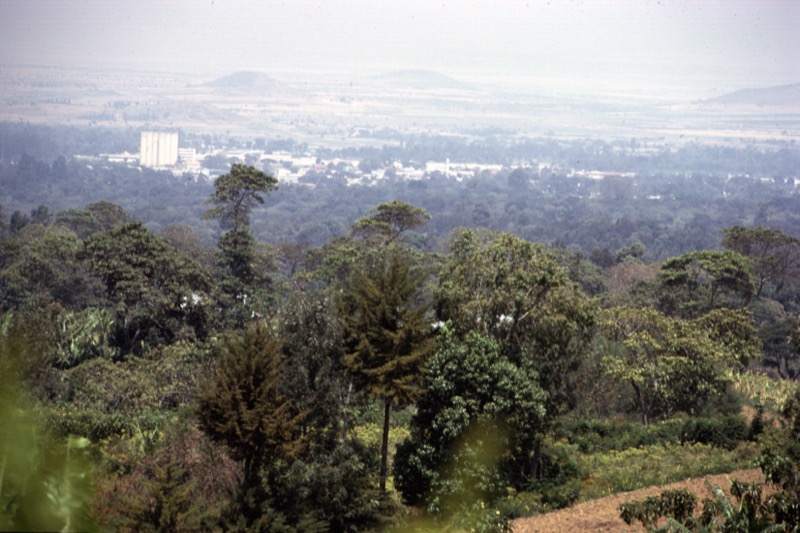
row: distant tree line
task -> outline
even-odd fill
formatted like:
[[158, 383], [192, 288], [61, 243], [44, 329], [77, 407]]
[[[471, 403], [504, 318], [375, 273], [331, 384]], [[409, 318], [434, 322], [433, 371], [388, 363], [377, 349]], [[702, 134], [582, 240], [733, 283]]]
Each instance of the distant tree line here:
[[[457, 182], [436, 171], [420, 182], [390, 177], [371, 187], [347, 186], [345, 173], [306, 175], [298, 185], [282, 185], [269, 205], [252, 213], [252, 231], [260, 241], [285, 242], [318, 246], [347, 230], [352, 220], [364, 214], [370, 206], [396, 199], [425, 208], [433, 219], [415, 238], [428, 247], [457, 227], [486, 227], [577, 251], [607, 267], [615, 251], [640, 242], [648, 259], [662, 259], [693, 250], [717, 247], [721, 230], [736, 225], [774, 226], [790, 234], [800, 234], [800, 199], [794, 182], [798, 169], [798, 150], [792, 146], [773, 151], [690, 145], [676, 150], [646, 151], [635, 142], [570, 141], [566, 143], [546, 140], [505, 147], [506, 155], [496, 152], [491, 157], [508, 163], [496, 174], [476, 169], [472, 177]], [[220, 228], [202, 219], [202, 203], [214, 186], [203, 179], [101, 162], [89, 164], [61, 155], [46, 159], [23, 153], [0, 162], [0, 204], [8, 218], [18, 211], [17, 220], [43, 204], [54, 212], [103, 200], [120, 205], [154, 232], [179, 223], [194, 227], [207, 247], [220, 236]], [[371, 167], [387, 165], [396, 160], [451, 157], [448, 146], [456, 141], [448, 140], [441, 152], [413, 155], [415, 143], [379, 149], [342, 150], [323, 155], [357, 155]], [[568, 175], [558, 165], [560, 161], [581, 166], [636, 171], [635, 178], [610, 174], [600, 180]], [[557, 156], [543, 168], [514, 163], [516, 150], [531, 149], [523, 159]], [[32, 127], [29, 133], [49, 140], [55, 133]], [[438, 139], [418, 138], [419, 147], [430, 139], [436, 152]], [[590, 154], [611, 158], [603, 165]], [[467, 142], [464, 157], [471, 152]], [[292, 141], [281, 141], [289, 149]]]

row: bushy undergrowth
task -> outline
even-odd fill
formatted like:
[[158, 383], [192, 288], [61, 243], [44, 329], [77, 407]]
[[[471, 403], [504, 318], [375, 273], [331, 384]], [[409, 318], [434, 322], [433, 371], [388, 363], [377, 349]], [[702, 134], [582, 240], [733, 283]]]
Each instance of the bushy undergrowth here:
[[538, 494], [541, 505], [544, 510], [558, 509], [572, 505], [580, 496], [582, 472], [576, 458], [578, 454], [575, 446], [568, 443], [546, 439], [544, 443], [540, 469], [540, 477], [530, 481], [525, 488], [527, 492]]
[[621, 422], [590, 420], [585, 419], [565, 422], [560, 429], [560, 436], [566, 441], [577, 446], [580, 453], [594, 453], [635, 448], [660, 444], [677, 444], [680, 440], [680, 432], [676, 421], [670, 421], [645, 427], [640, 422]]
[[646, 446], [678, 444], [706, 444], [727, 449], [734, 449], [739, 442], [747, 439], [749, 432], [748, 423], [739, 415], [728, 415], [714, 418], [700, 417], [670, 420], [648, 426], [633, 422], [622, 422], [587, 420], [579, 420], [563, 424], [560, 431], [560, 436], [569, 443], [576, 445], [581, 453], [592, 453], [624, 450]]
[[93, 442], [99, 442], [115, 436], [128, 435], [135, 435], [155, 431], [175, 421], [175, 414], [168, 412], [157, 412], [145, 411], [134, 416], [119, 414], [110, 414], [79, 410], [65, 407], [45, 409], [44, 417], [47, 428], [55, 434], [64, 436], [71, 435], [76, 435], [88, 438]]
[[705, 444], [693, 444], [665, 443], [631, 448], [622, 450], [612, 450], [590, 453], [580, 453], [577, 446], [563, 441], [548, 444], [549, 452], [555, 458], [569, 453], [567, 472], [574, 475], [563, 475], [551, 481], [545, 479], [531, 486], [531, 492], [513, 493], [498, 502], [497, 507], [506, 518], [511, 519], [543, 513], [568, 506], [579, 500], [589, 500], [649, 486], [666, 484], [692, 477], [723, 473], [753, 466], [758, 453], [754, 443], [742, 443], [735, 449], [729, 450]]
[[747, 440], [754, 432], [740, 415], [729, 415], [717, 418], [692, 418], [671, 420], [645, 427], [641, 423], [581, 420], [564, 423], [559, 431], [560, 440], [547, 440], [543, 449], [541, 478], [529, 482], [525, 492], [513, 493], [499, 502], [498, 507], [507, 518], [524, 517], [570, 506], [579, 499], [586, 500], [653, 485], [669, 483], [690, 477], [729, 472], [737, 469], [751, 467], [756, 456], [756, 446]]
[[[641, 522], [647, 531], [660, 532], [682, 531], [717, 532], [763, 531], [798, 532], [800, 528], [800, 445], [800, 390], [784, 404], [776, 424], [766, 427], [759, 438], [760, 454], [756, 462], [761, 469], [770, 490], [765, 492], [765, 485], [754, 483], [742, 483], [732, 479], [730, 487], [730, 499], [718, 486], [712, 488], [713, 498], [705, 498], [702, 503], [702, 512], [693, 517], [697, 501], [696, 496], [688, 491], [665, 491], [658, 497], [649, 497], [644, 500], [623, 503], [619, 507], [621, 518], [630, 526], [636, 521]], [[665, 520], [667, 525], [658, 527]]]
[[[382, 433], [382, 427], [376, 423], [368, 423], [363, 425], [357, 426], [352, 430], [352, 436], [378, 456], [380, 453]], [[389, 434], [389, 446], [388, 450], [390, 465], [393, 461], [396, 449], [399, 444], [409, 437], [410, 432], [407, 425], [390, 427]], [[389, 476], [387, 480], [387, 486], [390, 490], [394, 488], [394, 476]]]
[[645, 487], [670, 483], [688, 478], [729, 472], [739, 469], [752, 467], [757, 454], [756, 446], [751, 443], [743, 443], [735, 449], [728, 450], [705, 444], [661, 444], [619, 451], [615, 450], [578, 456], [578, 462], [585, 476], [580, 497], [587, 500], [619, 492], [632, 490]]

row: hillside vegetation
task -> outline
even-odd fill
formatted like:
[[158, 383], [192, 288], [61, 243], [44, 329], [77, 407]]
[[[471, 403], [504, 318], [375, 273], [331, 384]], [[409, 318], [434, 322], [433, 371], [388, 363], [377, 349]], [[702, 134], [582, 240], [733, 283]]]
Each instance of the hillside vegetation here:
[[[206, 186], [165, 180], [158, 172], [84, 168], [61, 159], [51, 165], [28, 155], [0, 169], [15, 188], [3, 198], [36, 202], [82, 177], [102, 191], [142, 190], [136, 213], [147, 213], [146, 196], [171, 190], [174, 209], [193, 213], [198, 226], [140, 218], [121, 205], [98, 197], [87, 203], [0, 212], [0, 530], [340, 531], [508, 530], [516, 519], [639, 488], [760, 466], [770, 488], [740, 487], [681, 516], [665, 503], [647, 526], [724, 529], [747, 520], [789, 531], [800, 521], [798, 497], [800, 336], [800, 247], [795, 194], [784, 181], [762, 186], [770, 191], [787, 189], [749, 216], [733, 207], [755, 208], [745, 190], [764, 191], [755, 182], [729, 180], [717, 205], [679, 214], [684, 222], [649, 226], [618, 213], [614, 224], [591, 223], [613, 213], [633, 212], [641, 197], [600, 187], [601, 196], [555, 193], [567, 178], [509, 175], [441, 188], [456, 197], [482, 193], [488, 215], [469, 208], [467, 199], [432, 210], [396, 197], [369, 204], [321, 243], [264, 237], [288, 210], [276, 210], [285, 189], [273, 176], [239, 162]], [[581, 217], [592, 239], [578, 245], [535, 235], [568, 235], [572, 214], [595, 206], [597, 218]], [[496, 219], [505, 197], [508, 227], [479, 223]], [[380, 194], [416, 190], [413, 184], [388, 183]], [[359, 201], [380, 197], [367, 187], [352, 194]], [[648, 510], [655, 500], [637, 505], [632, 494], [625, 509]], [[512, 220], [526, 215], [531, 224], [517, 227]], [[685, 183], [702, 188], [703, 180], [686, 177]], [[328, 225], [320, 209], [313, 223]], [[286, 195], [302, 198], [300, 187]]]

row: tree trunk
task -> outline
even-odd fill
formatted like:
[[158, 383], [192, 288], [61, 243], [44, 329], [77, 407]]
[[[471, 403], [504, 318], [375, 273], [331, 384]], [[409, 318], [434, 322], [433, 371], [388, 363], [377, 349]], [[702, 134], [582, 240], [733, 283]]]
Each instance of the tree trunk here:
[[642, 416], [643, 425], [646, 427], [649, 425], [649, 413], [652, 406], [652, 400], [649, 405], [646, 404], [641, 390], [639, 386], [635, 383], [631, 382], [636, 394]]
[[783, 357], [777, 355], [777, 363], [776, 367], [779, 375], [782, 379], [790, 379], [788, 373], [784, 371], [784, 365], [788, 372], [789, 366], [787, 359]]
[[530, 472], [530, 476], [532, 479], [536, 479], [540, 478], [541, 472], [542, 448], [542, 439], [537, 437], [534, 443], [534, 450]]
[[384, 416], [382, 442], [381, 455], [380, 478], [380, 491], [384, 494], [386, 491], [386, 480], [387, 476], [389, 429], [390, 423], [390, 414], [391, 402], [388, 397], [384, 399]]
[[349, 421], [349, 409], [351, 401], [351, 397], [353, 389], [353, 383], [351, 379], [348, 384], [347, 392], [344, 401], [344, 406], [342, 420], [342, 443], [345, 443], [347, 441]]

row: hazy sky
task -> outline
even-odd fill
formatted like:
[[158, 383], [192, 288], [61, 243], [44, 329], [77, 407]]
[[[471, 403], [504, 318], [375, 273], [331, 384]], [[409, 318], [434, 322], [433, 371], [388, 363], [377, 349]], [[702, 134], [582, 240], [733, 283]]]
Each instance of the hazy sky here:
[[339, 71], [351, 76], [378, 73], [401, 67], [436, 70], [464, 81], [529, 81], [536, 86], [550, 86], [567, 90], [616, 87], [653, 91], [665, 85], [697, 92], [800, 82], [800, 0], [675, 0], [497, 1], [447, 0], [285, 0], [0, 0], [0, 64], [20, 64], [118, 67], [203, 73], [211, 76], [243, 69], [259, 70], [280, 77], [281, 72]]

